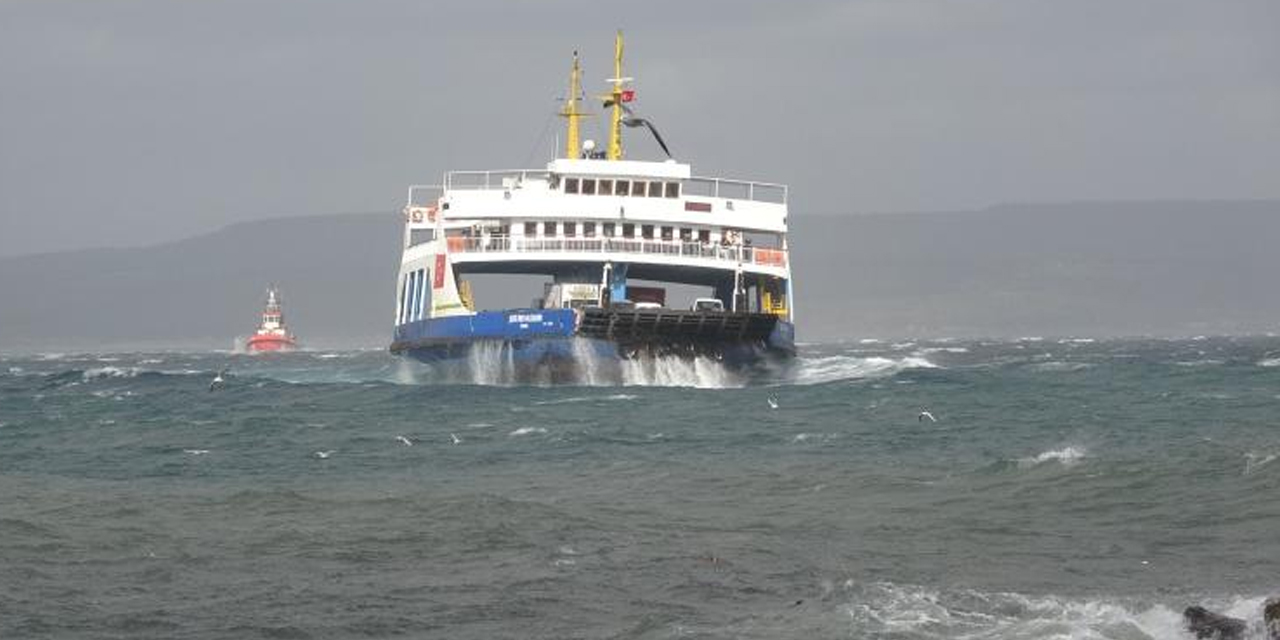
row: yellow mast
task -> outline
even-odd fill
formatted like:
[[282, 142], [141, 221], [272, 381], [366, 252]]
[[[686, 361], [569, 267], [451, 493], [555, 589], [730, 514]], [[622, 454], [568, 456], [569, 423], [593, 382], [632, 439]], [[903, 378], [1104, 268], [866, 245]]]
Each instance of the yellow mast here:
[[610, 102], [612, 106], [610, 121], [610, 136], [607, 156], [608, 160], [621, 160], [623, 155], [621, 137], [622, 103], [623, 84], [627, 79], [622, 77], [623, 39], [621, 30], [618, 30], [615, 42], [615, 65], [614, 76], [610, 79], [613, 85]]
[[575, 51], [570, 77], [569, 95], [564, 102], [564, 106], [559, 115], [568, 119], [565, 152], [565, 157], [571, 159], [578, 158], [580, 151], [579, 119], [587, 115], [579, 110], [581, 73], [577, 51]]

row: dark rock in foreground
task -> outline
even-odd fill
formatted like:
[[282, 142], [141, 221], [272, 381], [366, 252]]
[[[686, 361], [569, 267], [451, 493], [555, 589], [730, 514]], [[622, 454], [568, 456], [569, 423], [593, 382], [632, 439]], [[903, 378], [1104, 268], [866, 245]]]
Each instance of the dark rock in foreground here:
[[1191, 606], [1184, 610], [1184, 618], [1188, 629], [1199, 639], [1222, 640], [1238, 640], [1243, 638], [1246, 627], [1244, 621], [1212, 612], [1200, 606]]
[[1264, 626], [1268, 634], [1269, 640], [1280, 640], [1280, 597], [1275, 597], [1267, 600], [1263, 606], [1263, 614]]

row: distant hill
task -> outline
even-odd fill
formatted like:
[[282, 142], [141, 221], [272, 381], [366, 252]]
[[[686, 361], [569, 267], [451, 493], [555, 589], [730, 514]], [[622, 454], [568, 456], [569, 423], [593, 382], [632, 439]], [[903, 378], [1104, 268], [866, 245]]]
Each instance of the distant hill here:
[[[1280, 330], [1280, 250], [1280, 201], [1003, 205], [976, 212], [840, 215], [791, 214], [793, 258], [797, 279], [797, 311], [801, 341], [854, 337], [1075, 335], [1080, 336], [1260, 333]], [[401, 228], [396, 213], [285, 218], [234, 225], [204, 236], [145, 248], [90, 250], [0, 258], [0, 350], [70, 350], [127, 348], [230, 347], [234, 337], [253, 330], [268, 283], [281, 286], [288, 321], [307, 345], [383, 347], [390, 329]], [[537, 292], [518, 291], [505, 287], [522, 301]]]

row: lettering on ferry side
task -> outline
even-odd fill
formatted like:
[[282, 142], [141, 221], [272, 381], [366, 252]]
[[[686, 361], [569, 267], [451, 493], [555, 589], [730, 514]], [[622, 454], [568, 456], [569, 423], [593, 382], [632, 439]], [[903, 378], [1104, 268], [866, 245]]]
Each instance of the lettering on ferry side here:
[[542, 322], [543, 318], [542, 314], [512, 314], [508, 316], [508, 322], [514, 324], [518, 323], [522, 324]]

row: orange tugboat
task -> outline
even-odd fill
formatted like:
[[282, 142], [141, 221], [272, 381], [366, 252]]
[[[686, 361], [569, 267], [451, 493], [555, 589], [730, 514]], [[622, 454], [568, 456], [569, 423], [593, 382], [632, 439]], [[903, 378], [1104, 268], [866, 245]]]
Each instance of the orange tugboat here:
[[297, 347], [295, 338], [290, 334], [285, 326], [282, 311], [276, 289], [269, 287], [266, 307], [262, 315], [262, 322], [255, 334], [249, 338], [246, 345], [247, 351], [252, 353], [263, 352], [290, 351]]

